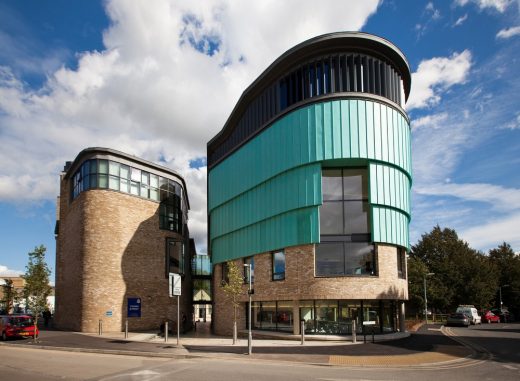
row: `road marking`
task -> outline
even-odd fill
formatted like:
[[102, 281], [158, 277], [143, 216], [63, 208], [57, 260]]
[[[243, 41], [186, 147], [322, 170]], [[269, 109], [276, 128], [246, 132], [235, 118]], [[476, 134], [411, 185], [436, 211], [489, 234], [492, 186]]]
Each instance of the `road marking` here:
[[441, 328], [428, 328], [428, 331], [441, 331]]
[[505, 365], [503, 364], [502, 366], [508, 369], [512, 370], [516, 370], [519, 368], [509, 365]]
[[150, 370], [142, 370], [129, 374], [132, 376], [144, 376], [155, 375], [159, 375], [160, 373]]

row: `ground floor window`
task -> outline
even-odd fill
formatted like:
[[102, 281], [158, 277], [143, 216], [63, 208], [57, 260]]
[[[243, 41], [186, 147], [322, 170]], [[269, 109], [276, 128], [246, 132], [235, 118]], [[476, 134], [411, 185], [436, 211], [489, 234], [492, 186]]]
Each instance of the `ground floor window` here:
[[294, 325], [293, 306], [293, 301], [274, 301], [272, 302], [253, 302], [252, 307], [252, 326], [256, 329], [278, 331], [293, 332]]
[[296, 317], [296, 325], [303, 319], [306, 334], [331, 335], [351, 335], [354, 321], [357, 333], [362, 334], [363, 328], [373, 330], [377, 333], [396, 332], [399, 325], [398, 318], [397, 301], [379, 300], [303, 300], [298, 302], [299, 316], [293, 316], [293, 301], [280, 301], [252, 302], [252, 326], [256, 329], [275, 331], [293, 332]]

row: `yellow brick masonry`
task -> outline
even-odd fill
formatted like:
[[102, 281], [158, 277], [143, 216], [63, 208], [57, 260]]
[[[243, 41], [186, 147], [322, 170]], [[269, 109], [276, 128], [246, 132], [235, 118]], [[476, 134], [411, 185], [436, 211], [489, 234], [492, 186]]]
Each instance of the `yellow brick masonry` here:
[[[165, 275], [165, 237], [183, 237], [171, 232], [159, 229], [158, 203], [123, 193], [107, 190], [91, 190], [81, 193], [70, 205], [68, 201], [69, 183], [62, 181], [60, 208], [60, 231], [57, 244], [56, 315], [55, 320], [58, 328], [87, 332], [96, 332], [102, 319], [104, 331], [121, 331], [124, 327], [127, 311], [127, 297], [139, 297], [142, 301], [142, 318], [128, 318], [130, 330], [158, 329], [165, 319], [176, 320], [176, 299], [168, 298], [168, 281]], [[183, 279], [183, 291], [181, 299], [181, 311], [191, 318], [189, 275]]]
[[[286, 268], [285, 281], [272, 281], [272, 266], [270, 253], [263, 253], [255, 256], [255, 276], [253, 301], [293, 301], [293, 314], [296, 319], [299, 313], [298, 306], [300, 300], [326, 299], [375, 300], [408, 300], [407, 280], [398, 278], [397, 267], [397, 248], [389, 245], [377, 245], [378, 277], [314, 277], [314, 245], [303, 245], [285, 248], [286, 258]], [[233, 309], [220, 288], [222, 276], [222, 265], [215, 265], [213, 287], [214, 293], [214, 330], [216, 334], [227, 335], [232, 334], [232, 323]], [[244, 291], [240, 308], [238, 325], [239, 329], [244, 329], [246, 319], [245, 303], [247, 299], [247, 285], [243, 285]], [[240, 268], [244, 267], [241, 259], [236, 261]]]

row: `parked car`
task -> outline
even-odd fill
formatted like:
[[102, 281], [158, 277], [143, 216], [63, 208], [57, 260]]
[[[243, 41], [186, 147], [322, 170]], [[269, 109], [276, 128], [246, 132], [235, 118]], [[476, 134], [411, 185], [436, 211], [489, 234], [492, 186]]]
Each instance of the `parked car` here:
[[507, 310], [505, 309], [500, 310], [498, 309], [491, 309], [492, 312], [500, 318], [500, 322], [505, 323], [515, 321], [515, 319], [514, 315]]
[[478, 313], [477, 309], [472, 305], [461, 305], [457, 307], [456, 313], [462, 313], [466, 315], [470, 318], [470, 323], [474, 325], [479, 324], [481, 324], [481, 317]]
[[500, 317], [496, 315], [491, 311], [490, 312], [489, 310], [482, 314], [482, 322], [487, 323], [499, 323], [500, 321]]
[[448, 316], [446, 326], [460, 326], [467, 327], [471, 324], [470, 319], [468, 316], [463, 313], [453, 313]]
[[32, 317], [27, 315], [2, 315], [0, 318], [0, 327], [1, 337], [4, 341], [10, 338], [15, 337], [31, 337], [39, 334], [38, 329], [35, 325]]

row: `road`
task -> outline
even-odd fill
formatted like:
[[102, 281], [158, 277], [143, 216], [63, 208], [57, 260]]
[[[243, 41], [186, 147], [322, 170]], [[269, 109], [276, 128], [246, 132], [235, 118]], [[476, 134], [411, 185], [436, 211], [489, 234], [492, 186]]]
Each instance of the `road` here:
[[[169, 359], [67, 352], [7, 346], [0, 346], [0, 380], [90, 380], [104, 380], [108, 381], [127, 380], [224, 380], [264, 380], [268, 381], [281, 380], [327, 380], [331, 381], [348, 380], [438, 380], [446, 379], [467, 380], [520, 380], [520, 324], [498, 324], [464, 328], [449, 328], [450, 334], [478, 349], [482, 357], [477, 360], [465, 360], [425, 366], [391, 367], [353, 367], [316, 365], [299, 363], [257, 359], [251, 360], [245, 355], [243, 359], [231, 358], [211, 358]], [[430, 328], [437, 331], [439, 327]]]

